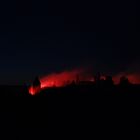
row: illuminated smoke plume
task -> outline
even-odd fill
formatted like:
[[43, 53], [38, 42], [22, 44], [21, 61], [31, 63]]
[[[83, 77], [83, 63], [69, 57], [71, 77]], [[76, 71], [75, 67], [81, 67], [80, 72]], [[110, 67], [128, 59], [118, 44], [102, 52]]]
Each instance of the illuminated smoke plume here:
[[63, 87], [73, 82], [77, 83], [75, 82], [86, 81], [93, 81], [94, 79], [88, 71], [89, 70], [81, 69], [74, 69], [76, 70], [66, 71], [58, 73], [48, 74], [50, 75], [40, 77], [41, 86], [39, 89], [36, 85], [36, 87], [31, 86], [29, 89], [29, 93], [32, 95], [34, 95], [40, 91], [42, 90], [40, 89], [55, 87]]
[[83, 70], [73, 70], [71, 71], [63, 71], [65, 72], [51, 74], [47, 76], [43, 77], [40, 79], [41, 83], [41, 88], [54, 87], [62, 87], [68, 84], [69, 84], [74, 81], [75, 82], [79, 81], [77, 80], [82, 81], [86, 81], [90, 80], [90, 75], [84, 73], [86, 72]]
[[[65, 71], [58, 73], [53, 73], [45, 76], [39, 77], [40, 85], [36, 85], [36, 83], [33, 87], [33, 84], [29, 89], [29, 93], [32, 95], [34, 95], [38, 93], [43, 89], [54, 87], [63, 87], [72, 83], [73, 82], [75, 82], [77, 84], [82, 81], [89, 81], [93, 82], [95, 81], [95, 77], [94, 77], [92, 72], [86, 69], [77, 69], [69, 71]], [[123, 72], [118, 74], [117, 74], [114, 76], [113, 77], [114, 84], [119, 84], [120, 82], [120, 78], [124, 76], [127, 77], [130, 82], [130, 83], [135, 84], [140, 84], [140, 75], [139, 73], [129, 72]], [[104, 75], [100, 75], [100, 78], [104, 80], [106, 79]]]

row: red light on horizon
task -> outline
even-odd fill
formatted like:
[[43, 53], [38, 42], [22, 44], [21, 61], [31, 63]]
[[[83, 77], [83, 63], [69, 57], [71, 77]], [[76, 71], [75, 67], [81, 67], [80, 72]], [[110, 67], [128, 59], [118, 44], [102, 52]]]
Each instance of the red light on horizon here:
[[[85, 70], [81, 69], [78, 70], [66, 71], [59, 73], [55, 73], [45, 76], [41, 77], [40, 79], [40, 83], [41, 85], [33, 87], [32, 85], [29, 89], [29, 93], [32, 95], [35, 95], [41, 91], [42, 89], [54, 87], [63, 87], [70, 84], [74, 82], [78, 84], [78, 82], [86, 81], [91, 82], [95, 82], [95, 77], [92, 76], [94, 75], [90, 73]], [[129, 74], [121, 73], [119, 74], [118, 74], [112, 77], [112, 79], [116, 85], [120, 83], [120, 79], [122, 76], [126, 76], [130, 82], [130, 83], [135, 84], [140, 84], [140, 74]], [[106, 76], [102, 75], [100, 76], [100, 80], [106, 80]]]
[[126, 76], [130, 82], [130, 83], [135, 84], [140, 84], [140, 74], [134, 73], [127, 74], [123, 73], [122, 73], [115, 75], [113, 78], [113, 80], [115, 84], [119, 84], [120, 83], [120, 79], [122, 76]]
[[31, 95], [35, 95], [36, 93], [40, 92], [41, 89], [53, 87], [63, 87], [73, 82], [78, 83], [76, 82], [85, 81], [94, 81], [94, 77], [93, 79], [90, 74], [84, 71], [86, 70], [82, 69], [77, 69], [75, 70], [70, 71], [66, 71], [59, 73], [55, 73], [45, 76], [44, 76], [40, 78], [41, 86], [40, 84], [41, 88], [40, 89], [36, 89], [36, 88], [32, 86], [29, 88], [29, 92]]
[[34, 95], [35, 95], [41, 91], [41, 88], [39, 87], [35, 87], [31, 86], [29, 89], [29, 94]]

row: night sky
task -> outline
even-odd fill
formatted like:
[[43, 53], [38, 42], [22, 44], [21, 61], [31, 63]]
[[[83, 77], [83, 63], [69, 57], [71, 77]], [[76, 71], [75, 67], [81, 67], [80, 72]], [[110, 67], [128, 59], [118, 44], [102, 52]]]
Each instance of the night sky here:
[[26, 0], [22, 1], [12, 1], [1, 3], [0, 28], [0, 84], [23, 84], [31, 82], [35, 76], [71, 69], [83, 66], [89, 66], [94, 68], [95, 72], [100, 71], [108, 74], [112, 74], [131, 69], [134, 67], [134, 71], [140, 68], [139, 64], [140, 60], [140, 51], [138, 43], [139, 34], [137, 30], [138, 24], [137, 5], [135, 0], [123, 2], [122, 0], [118, 1], [94, 1], [90, 2], [86, 1], [63, 1], [59, 0], [55, 1], [52, 0], [43, 2], [34, 0], [33, 1]]

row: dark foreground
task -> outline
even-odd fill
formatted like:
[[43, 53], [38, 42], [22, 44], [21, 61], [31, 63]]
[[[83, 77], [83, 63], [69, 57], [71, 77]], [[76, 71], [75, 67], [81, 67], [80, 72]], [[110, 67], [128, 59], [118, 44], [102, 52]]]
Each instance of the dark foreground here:
[[45, 139], [49, 136], [53, 137], [57, 137], [67, 135], [66, 139], [76, 134], [76, 136], [83, 136], [87, 137], [90, 136], [94, 137], [107, 136], [114, 134], [114, 138], [121, 133], [128, 132], [125, 134], [129, 135], [131, 131], [139, 132], [140, 128], [140, 85], [132, 85], [134, 86], [124, 87], [117, 86], [107, 87], [85, 86], [71, 86], [63, 88], [51, 89], [45, 90], [36, 96], [32, 96], [28, 94], [27, 87], [22, 87], [18, 86], [13, 87], [4, 86], [0, 88], [0, 120], [1, 132], [6, 138], [15, 139]]

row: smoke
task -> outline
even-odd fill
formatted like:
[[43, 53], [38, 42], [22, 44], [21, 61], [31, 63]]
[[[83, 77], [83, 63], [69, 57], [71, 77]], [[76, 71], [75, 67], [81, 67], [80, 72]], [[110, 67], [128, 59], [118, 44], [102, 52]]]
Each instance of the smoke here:
[[67, 71], [60, 72], [58, 73], [54, 73], [43, 76], [42, 76], [39, 78], [41, 85], [35, 86], [34, 88], [33, 84], [29, 89], [29, 93], [32, 95], [36, 95], [35, 94], [40, 92], [41, 90], [45, 88], [58, 87], [63, 87], [72, 83], [73, 82], [78, 83], [76, 82], [85, 81], [93, 81], [94, 79], [93, 75], [92, 74], [89, 69], [85, 68], [78, 68], [80, 69], [75, 69]]
[[89, 72], [88, 74], [88, 70], [84, 69], [73, 69], [75, 70], [61, 72], [59, 73], [55, 73], [45, 76], [44, 75], [41, 79], [40, 77], [41, 84], [41, 88], [54, 87], [60, 87], [64, 86], [73, 82], [82, 81], [88, 81], [93, 79], [93, 78]]
[[[77, 83], [81, 81], [95, 81], [94, 76], [96, 75], [93, 72], [93, 70], [88, 68], [81, 68], [77, 69], [69, 70], [57, 73], [47, 74], [49, 75], [42, 76], [39, 78], [41, 85], [36, 87], [31, 86], [29, 89], [29, 93], [32, 95], [34, 95], [39, 92], [43, 89], [45, 88], [56, 87], [63, 87], [72, 83], [73, 82]], [[139, 72], [135, 72], [131, 70], [132, 71], [128, 70], [130, 71], [121, 72], [117, 74], [115, 74], [112, 78], [114, 82], [114, 84], [118, 84], [120, 83], [120, 79], [122, 76], [126, 76], [130, 82], [130, 83], [135, 84], [140, 84], [140, 74]], [[101, 79], [105, 80], [105, 75], [101, 75]]]

